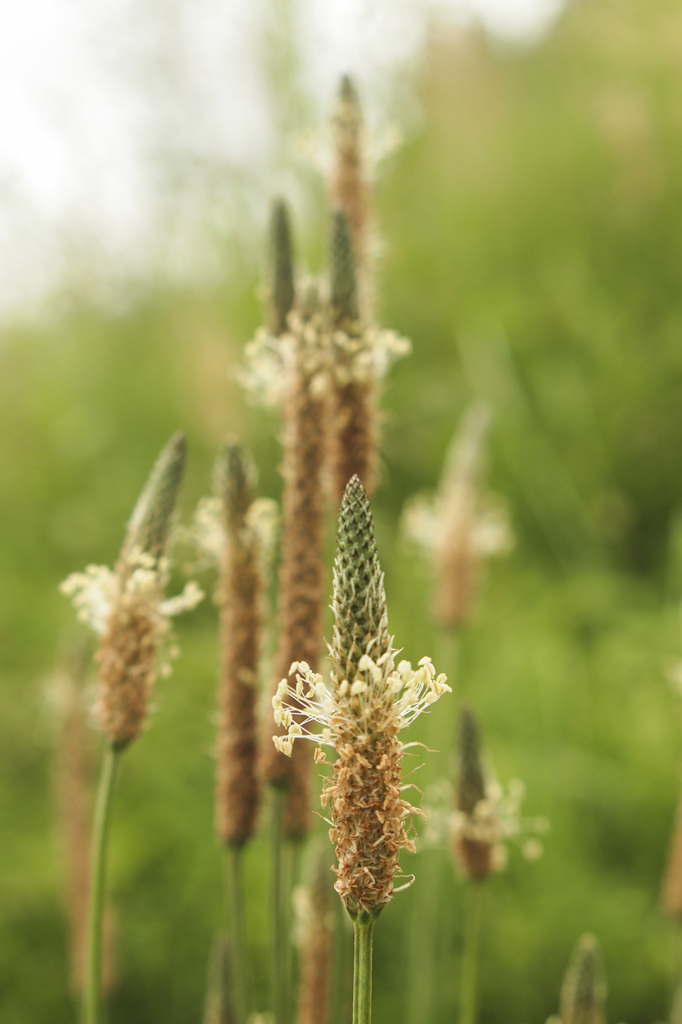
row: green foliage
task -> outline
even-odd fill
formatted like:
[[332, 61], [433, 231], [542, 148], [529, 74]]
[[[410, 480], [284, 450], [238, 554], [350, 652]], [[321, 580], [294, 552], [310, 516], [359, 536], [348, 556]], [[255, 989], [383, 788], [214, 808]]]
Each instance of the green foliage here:
[[[676, 703], [664, 674], [680, 648], [682, 385], [682, 140], [679, 129], [679, 16], [674, 5], [618, 5], [572, 4], [551, 38], [534, 50], [503, 50], [473, 36], [432, 43], [422, 78], [423, 128], [396, 157], [378, 189], [378, 220], [388, 245], [381, 276], [382, 320], [413, 339], [415, 353], [393, 370], [385, 391], [384, 470], [373, 506], [392, 631], [413, 660], [428, 650], [481, 720], [488, 757], [503, 779], [518, 775], [526, 781], [528, 812], [552, 819], [543, 860], [527, 866], [512, 849], [509, 870], [490, 882], [481, 977], [481, 1021], [541, 1021], [557, 1009], [564, 966], [579, 934], [598, 935], [609, 979], [608, 1019], [644, 1024], [667, 1013], [670, 933], [658, 910], [658, 891], [677, 795], [680, 742]], [[212, 462], [227, 431], [245, 438], [256, 455], [264, 494], [280, 494], [274, 420], [247, 406], [234, 377], [243, 344], [259, 321], [254, 279], [236, 275], [213, 295], [153, 291], [114, 314], [77, 303], [38, 326], [6, 328], [0, 349], [0, 424], [5, 441], [0, 480], [0, 620], [2, 624], [0, 818], [6, 824], [0, 854], [0, 1016], [4, 1024], [73, 1021], [51, 792], [53, 729], [44, 688], [73, 617], [56, 584], [91, 561], [112, 563], [137, 487], [166, 437], [182, 427], [189, 446], [184, 515], [209, 488]], [[220, 922], [220, 856], [213, 835], [213, 716], [218, 657], [214, 608], [207, 601], [180, 629], [183, 652], [172, 678], [159, 686], [157, 715], [124, 767], [110, 858], [117, 924], [118, 979], [110, 1020], [157, 1024], [200, 1019], [209, 951]], [[429, 572], [400, 541], [397, 522], [406, 497], [434, 485], [456, 420], [473, 396], [493, 406], [489, 478], [510, 507], [518, 543], [512, 558], [489, 568], [472, 625], [456, 645], [431, 625]], [[385, 913], [375, 949], [375, 1019], [402, 1020], [414, 908], [437, 885], [437, 959], [431, 972], [433, 1024], [453, 1019], [463, 896], [446, 851], [424, 849], [404, 862], [416, 885]], [[247, 859], [251, 951], [259, 990], [267, 992], [266, 843], [261, 836]], [[437, 751], [415, 778], [424, 791], [435, 778], [451, 777], [456, 701], [416, 724], [417, 736]]]

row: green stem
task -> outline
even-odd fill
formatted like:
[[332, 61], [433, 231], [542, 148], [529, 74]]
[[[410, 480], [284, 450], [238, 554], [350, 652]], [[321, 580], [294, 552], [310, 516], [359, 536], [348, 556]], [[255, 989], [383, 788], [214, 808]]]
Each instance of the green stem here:
[[482, 916], [482, 886], [480, 882], [470, 882], [466, 885], [465, 930], [460, 982], [460, 1005], [459, 1024], [475, 1024], [477, 1011], [477, 982]]
[[242, 876], [242, 848], [238, 846], [231, 846], [226, 849], [226, 870], [230, 956], [233, 980], [231, 987], [233, 995], [236, 1024], [246, 1024], [249, 1011], [249, 991], [246, 961], [246, 934], [244, 908], [244, 896]]
[[353, 993], [353, 1024], [371, 1024], [372, 965], [374, 918], [356, 918], [354, 922], [354, 970]]
[[107, 840], [119, 760], [121, 752], [107, 746], [105, 750], [96, 801], [92, 835], [88, 924], [87, 967], [83, 1007], [83, 1024], [101, 1024], [101, 984], [102, 930], [105, 899]]
[[286, 1024], [287, 941], [284, 898], [285, 885], [284, 878], [285, 874], [283, 832], [283, 814], [287, 791], [277, 787], [273, 787], [271, 831], [271, 908], [272, 924], [272, 1008], [274, 1015], [275, 1024]]

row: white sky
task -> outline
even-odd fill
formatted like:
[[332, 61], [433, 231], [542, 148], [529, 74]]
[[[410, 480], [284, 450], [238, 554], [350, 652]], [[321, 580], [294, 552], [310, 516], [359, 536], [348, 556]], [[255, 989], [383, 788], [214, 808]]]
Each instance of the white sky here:
[[0, 22], [0, 264], [5, 269], [0, 282], [0, 307], [12, 308], [33, 303], [66, 275], [92, 275], [97, 267], [105, 279], [163, 265], [181, 275], [197, 254], [191, 240], [206, 232], [207, 197], [216, 199], [217, 216], [230, 217], [229, 200], [219, 194], [221, 172], [266, 181], [275, 138], [268, 88], [263, 69], [274, 22], [289, 9], [297, 21], [305, 87], [321, 112], [328, 104], [341, 72], [357, 74], [372, 115], [385, 118], [395, 83], [424, 40], [428, 18], [435, 9], [462, 22], [478, 17], [493, 33], [524, 40], [541, 35], [559, 9], [562, 0], [24, 0], [6, 7]]

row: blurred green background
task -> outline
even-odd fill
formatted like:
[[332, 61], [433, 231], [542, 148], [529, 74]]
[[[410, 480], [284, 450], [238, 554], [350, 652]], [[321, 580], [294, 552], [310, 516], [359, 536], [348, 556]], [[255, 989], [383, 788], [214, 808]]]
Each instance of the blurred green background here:
[[[512, 850], [508, 870], [490, 882], [482, 972], [481, 1022], [540, 1022], [556, 1010], [562, 974], [578, 935], [593, 930], [602, 943], [609, 982], [609, 1018], [635, 1024], [668, 1018], [675, 961], [675, 930], [659, 909], [659, 890], [679, 791], [679, 701], [667, 678], [680, 650], [679, 607], [682, 584], [682, 12], [681, 5], [585, 1], [570, 5], [546, 40], [534, 48], [504, 47], [476, 33], [433, 32], [413, 86], [422, 106], [421, 123], [387, 165], [375, 188], [377, 221], [386, 246], [379, 268], [380, 320], [413, 340], [413, 355], [395, 366], [385, 386], [382, 471], [374, 508], [393, 633], [412, 661], [427, 653], [454, 679], [455, 694], [440, 703], [420, 733], [440, 753], [426, 756], [419, 785], [450, 775], [456, 706], [464, 696], [480, 714], [488, 756], [503, 780], [517, 775], [527, 783], [526, 812], [552, 819], [544, 858], [531, 866]], [[222, 241], [224, 279], [212, 287], [176, 288], [147, 279], [118, 308], [102, 308], [77, 286], [60, 296], [41, 319], [3, 326], [1, 339], [0, 598], [2, 743], [0, 747], [0, 1020], [5, 1024], [73, 1021], [77, 1011], [68, 990], [67, 939], [53, 793], [54, 716], [45, 692], [65, 644], [79, 630], [57, 583], [89, 562], [113, 562], [133, 503], [159, 448], [177, 427], [188, 433], [189, 463], [182, 504], [185, 519], [207, 489], [216, 448], [228, 430], [248, 440], [260, 467], [262, 494], [279, 497], [279, 418], [247, 403], [235, 379], [243, 345], [259, 323], [260, 238], [245, 250], [236, 233]], [[152, 728], [127, 754], [116, 808], [111, 861], [118, 980], [111, 1003], [111, 1021], [175, 1024], [201, 1020], [209, 949], [221, 915], [220, 860], [212, 829], [212, 726], [217, 656], [214, 605], [208, 601], [177, 627], [183, 652], [171, 679], [160, 683]], [[512, 555], [489, 566], [474, 617], [457, 650], [430, 623], [430, 570], [399, 536], [400, 511], [410, 494], [436, 486], [445, 450], [462, 412], [474, 396], [488, 399], [495, 413], [489, 448], [489, 485], [508, 502], [517, 542]], [[376, 932], [375, 1020], [414, 1022], [408, 990], [421, 902], [438, 884], [437, 954], [431, 967], [433, 1024], [454, 1019], [463, 898], [446, 850], [423, 850], [403, 861], [417, 882], [387, 909]], [[249, 859], [251, 947], [267, 989], [267, 840], [262, 836]], [[299, 249], [314, 261], [324, 249], [323, 187], [307, 172], [299, 187], [317, 189], [300, 228]]]

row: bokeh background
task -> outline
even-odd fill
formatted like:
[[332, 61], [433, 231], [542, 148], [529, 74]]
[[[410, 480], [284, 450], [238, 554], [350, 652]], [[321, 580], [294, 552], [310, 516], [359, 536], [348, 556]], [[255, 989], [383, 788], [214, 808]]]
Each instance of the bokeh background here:
[[[678, 962], [674, 927], [660, 911], [660, 883], [677, 802], [681, 748], [679, 698], [668, 678], [680, 654], [679, 609], [682, 585], [682, 3], [596, 0], [538, 6], [326, 3], [188, 4], [109, 5], [101, 0], [95, 20], [75, 3], [58, 17], [29, 2], [1, 43], [15, 77], [1, 108], [8, 130], [0, 150], [4, 253], [0, 339], [0, 822], [0, 1018], [4, 1024], [73, 1021], [78, 1013], [69, 991], [63, 871], [54, 800], [54, 676], [79, 629], [58, 582], [87, 563], [113, 562], [133, 503], [158, 450], [176, 428], [186, 430], [190, 451], [183, 515], [208, 491], [214, 453], [227, 431], [245, 438], [259, 462], [262, 494], [279, 497], [279, 417], [247, 403], [236, 379], [243, 346], [260, 322], [265, 223], [270, 196], [283, 190], [295, 213], [300, 264], [321, 270], [327, 235], [324, 174], [325, 121], [339, 73], [349, 70], [358, 80], [377, 150], [391, 150], [378, 169], [373, 197], [382, 245], [378, 266], [379, 318], [413, 340], [413, 354], [393, 368], [385, 387], [382, 471], [374, 508], [393, 633], [411, 660], [429, 652], [453, 676], [455, 691], [420, 728], [437, 753], [425, 757], [421, 785], [450, 776], [457, 704], [465, 697], [480, 715], [488, 755], [500, 777], [525, 780], [527, 813], [552, 819], [543, 859], [529, 865], [512, 849], [509, 869], [490, 883], [482, 973], [481, 1021], [543, 1022], [556, 1009], [562, 974], [574, 943], [588, 929], [600, 937], [609, 981], [609, 1019], [637, 1024], [668, 1019]], [[208, 600], [178, 627], [183, 652], [171, 679], [160, 684], [153, 726], [126, 757], [115, 820], [111, 860], [117, 975], [110, 1020], [180, 1024], [201, 1020], [209, 951], [221, 914], [220, 860], [212, 829], [213, 714], [217, 656], [214, 606]], [[517, 542], [512, 555], [489, 565], [470, 624], [456, 647], [430, 622], [430, 569], [400, 536], [400, 514], [410, 495], [435, 486], [450, 436], [473, 398], [484, 398], [495, 411], [487, 454], [489, 486], [507, 502]], [[438, 907], [431, 1012], [434, 1023], [453, 1019], [464, 896], [445, 849], [424, 848], [405, 862], [418, 881], [386, 910], [377, 929], [375, 1019], [415, 1023], [424, 1019], [412, 994], [420, 900]], [[251, 947], [267, 990], [267, 840], [262, 836], [250, 857]]]

